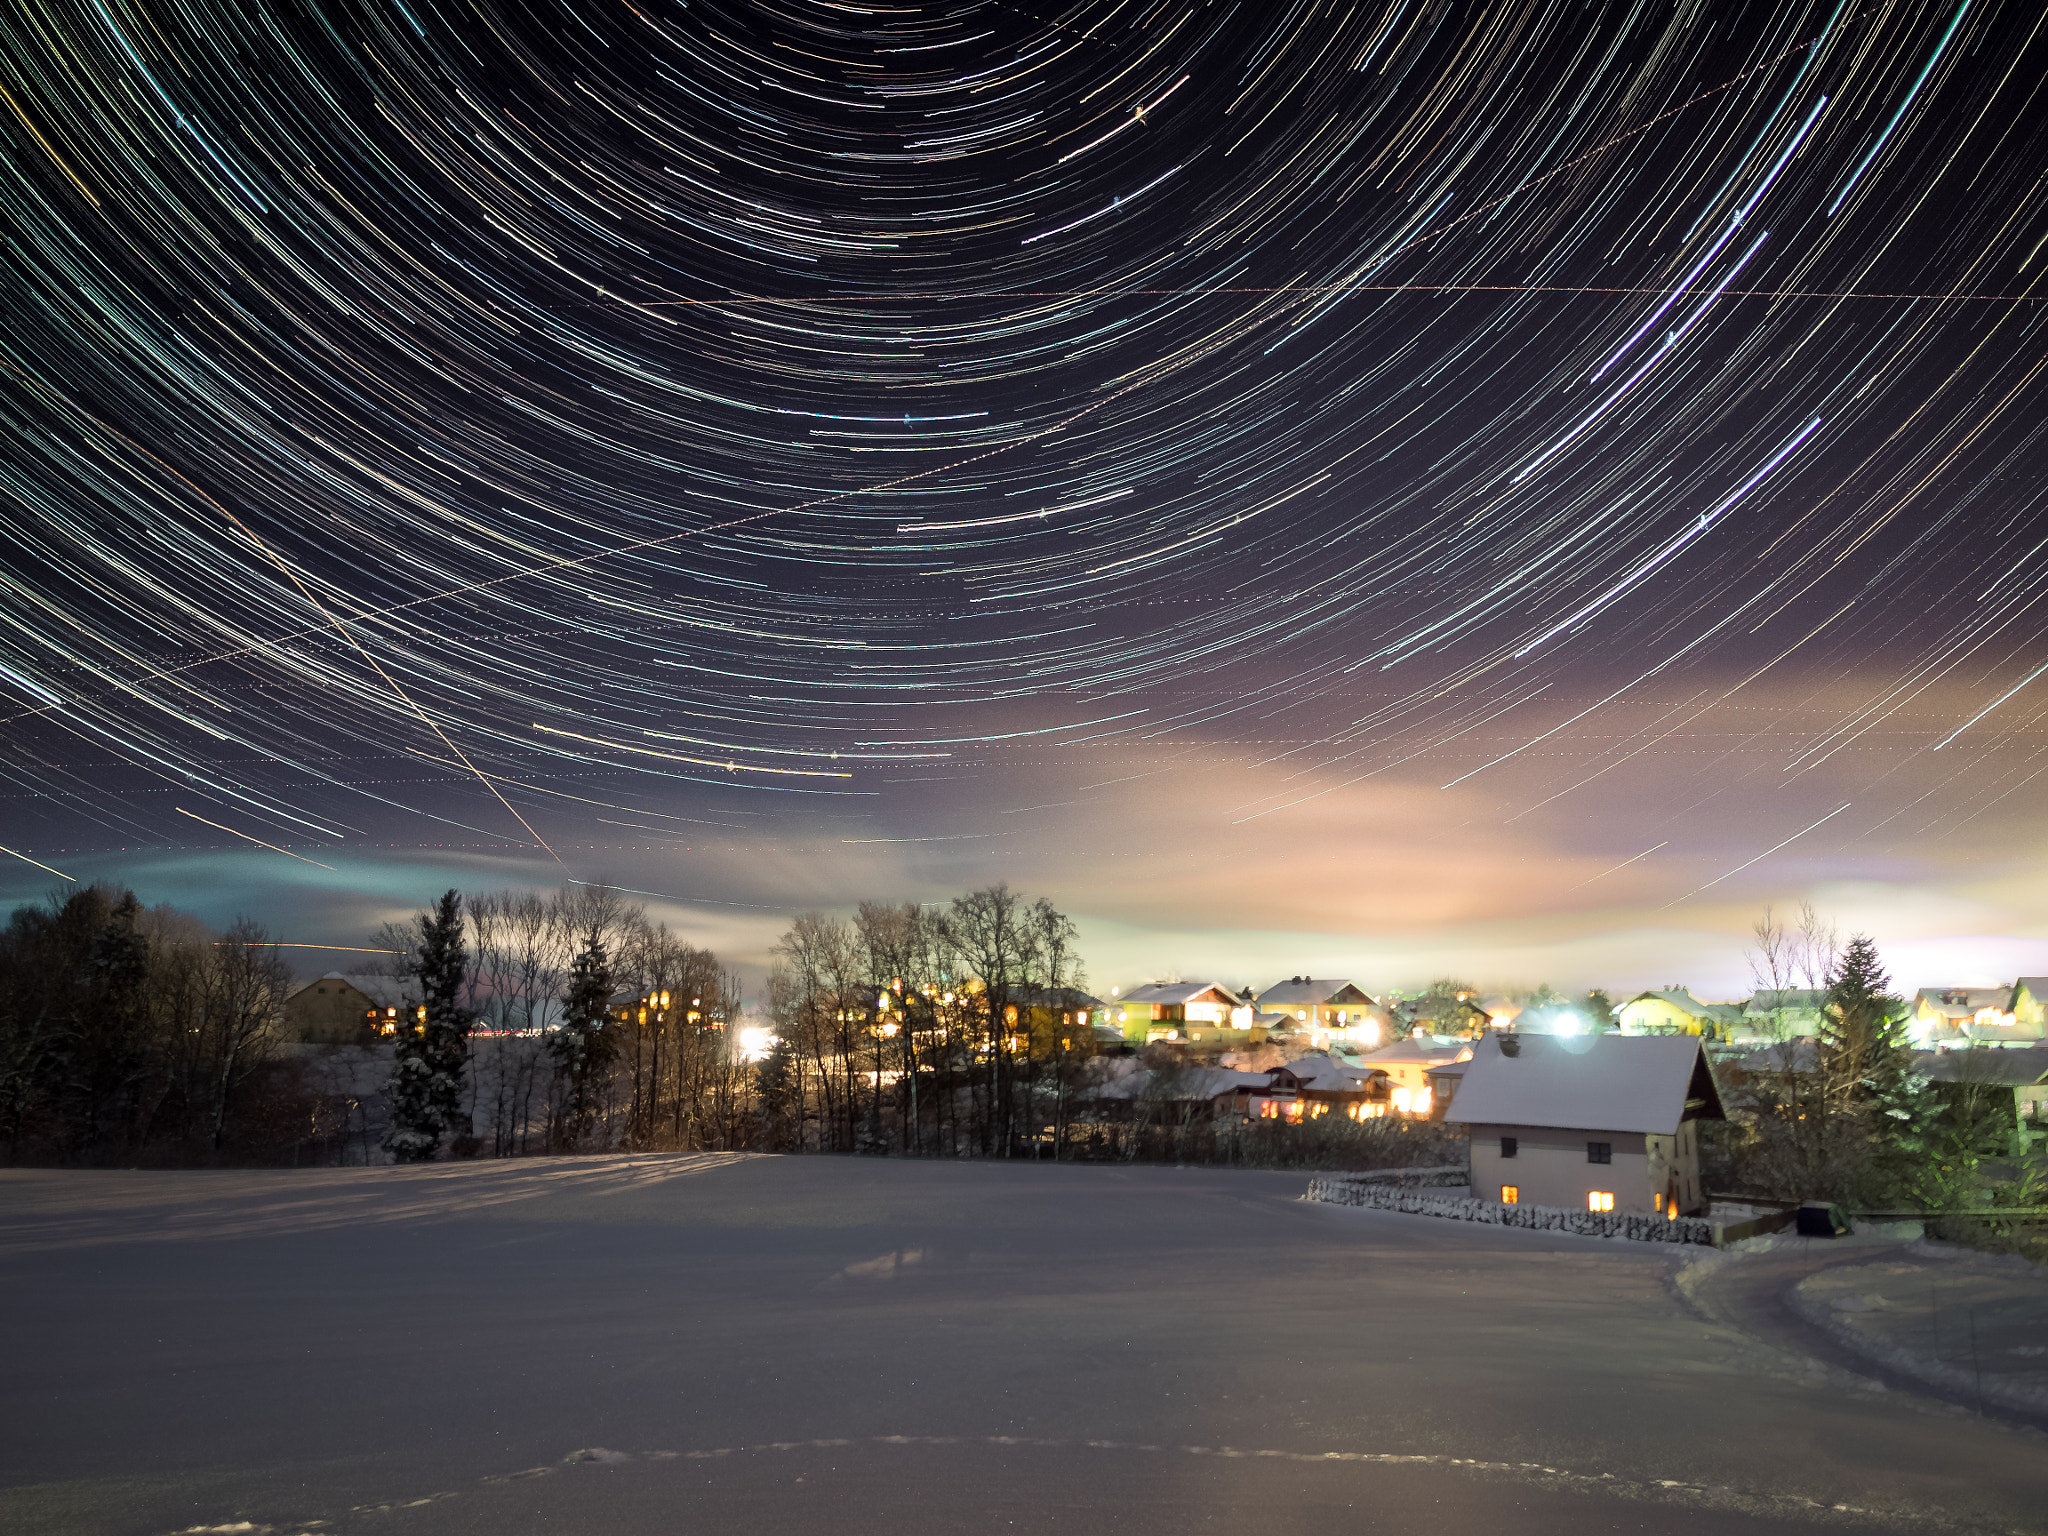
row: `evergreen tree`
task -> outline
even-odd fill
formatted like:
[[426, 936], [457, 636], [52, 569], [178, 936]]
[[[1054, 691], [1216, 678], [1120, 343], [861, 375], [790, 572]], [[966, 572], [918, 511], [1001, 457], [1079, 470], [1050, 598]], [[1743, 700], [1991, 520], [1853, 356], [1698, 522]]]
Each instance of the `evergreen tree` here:
[[609, 1001], [615, 987], [609, 956], [601, 931], [593, 927], [575, 958], [565, 994], [563, 1023], [548, 1042], [556, 1062], [558, 1082], [553, 1142], [564, 1148], [577, 1144], [588, 1132], [596, 1116], [598, 1087], [610, 1062], [614, 1040], [605, 1030]]
[[1820, 1074], [1829, 1110], [1859, 1120], [1869, 1143], [1860, 1192], [1879, 1201], [1915, 1191], [1920, 1182], [1938, 1107], [1924, 1079], [1913, 1071], [1904, 1004], [1890, 992], [1890, 981], [1872, 938], [1856, 934], [1844, 948], [1829, 976], [1818, 1045]]
[[463, 1080], [468, 1048], [469, 1022], [460, 1005], [469, 970], [460, 892], [449, 889], [431, 911], [418, 914], [419, 946], [409, 966], [422, 998], [411, 1018], [402, 1020], [395, 1044], [393, 1071], [386, 1091], [392, 1105], [392, 1123], [384, 1144], [400, 1162], [431, 1161], [443, 1136], [461, 1125]]
[[802, 1104], [801, 1099], [800, 1063], [794, 1044], [779, 1037], [756, 1069], [756, 1091], [762, 1123], [763, 1139], [770, 1149], [801, 1151]]

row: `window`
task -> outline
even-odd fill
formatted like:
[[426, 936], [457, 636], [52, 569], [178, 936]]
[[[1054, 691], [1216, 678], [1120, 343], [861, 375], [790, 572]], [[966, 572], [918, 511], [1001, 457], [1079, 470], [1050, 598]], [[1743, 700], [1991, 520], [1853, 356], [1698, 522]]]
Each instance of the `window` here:
[[1612, 1144], [1604, 1141], [1588, 1141], [1587, 1146], [1587, 1161], [1592, 1164], [1612, 1164]]
[[1655, 1211], [1661, 1215], [1664, 1211], [1665, 1197], [1663, 1193], [1659, 1192], [1653, 1195], [1653, 1206]]
[[1500, 1201], [1503, 1205], [1513, 1205], [1519, 1203], [1519, 1189], [1517, 1185], [1508, 1184], [1501, 1186]]
[[1613, 1212], [1614, 1207], [1614, 1196], [1612, 1192], [1598, 1191], [1589, 1191], [1587, 1198], [1589, 1211], [1597, 1213]]
[[1513, 1136], [1502, 1136], [1500, 1140], [1500, 1157], [1505, 1158], [1515, 1158], [1518, 1154], [1518, 1138]]

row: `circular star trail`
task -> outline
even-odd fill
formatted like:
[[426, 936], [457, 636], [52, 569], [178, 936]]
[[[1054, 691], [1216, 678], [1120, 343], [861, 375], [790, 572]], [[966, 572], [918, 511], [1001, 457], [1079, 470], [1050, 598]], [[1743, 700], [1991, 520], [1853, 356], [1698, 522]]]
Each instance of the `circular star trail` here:
[[2044, 205], [2043, 20], [2030, 5], [1514, 3], [688, 4], [186, 4], [10, 0], [0, 9], [6, 550], [0, 684], [18, 821], [84, 817], [119, 842], [180, 839], [198, 822], [309, 857], [379, 824], [547, 847], [608, 824], [682, 832], [693, 812], [887, 796], [874, 770], [1023, 731], [1060, 741], [1243, 731], [1304, 691], [1372, 678], [1375, 691], [1298, 755], [1341, 776], [1436, 752], [1574, 672], [1620, 690], [1686, 656], [1822, 669], [1881, 656], [1889, 682], [1834, 733], [1852, 737], [1945, 680], [1969, 677], [2003, 728], [2040, 656]]

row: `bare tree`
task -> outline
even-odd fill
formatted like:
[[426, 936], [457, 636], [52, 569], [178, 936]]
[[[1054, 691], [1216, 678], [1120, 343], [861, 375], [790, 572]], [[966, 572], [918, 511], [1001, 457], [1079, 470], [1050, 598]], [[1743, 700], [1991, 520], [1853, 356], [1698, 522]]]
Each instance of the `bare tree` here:
[[203, 1028], [211, 1096], [210, 1146], [219, 1151], [235, 1091], [261, 1066], [277, 1036], [291, 973], [261, 925], [242, 917], [228, 931], [227, 936], [212, 947], [211, 963], [204, 967]]

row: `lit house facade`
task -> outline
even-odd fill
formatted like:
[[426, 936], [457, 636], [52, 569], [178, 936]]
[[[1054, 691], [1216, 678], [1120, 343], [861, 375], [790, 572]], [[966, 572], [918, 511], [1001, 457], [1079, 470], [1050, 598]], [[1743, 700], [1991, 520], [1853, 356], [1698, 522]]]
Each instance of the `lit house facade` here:
[[1616, 1021], [1626, 1035], [1713, 1035], [1743, 1023], [1743, 1010], [1740, 1005], [1704, 1002], [1696, 998], [1683, 985], [1641, 993], [1616, 1009]]
[[394, 1031], [404, 1002], [396, 986], [385, 977], [330, 972], [297, 988], [287, 996], [283, 1009], [288, 1035], [300, 1042], [323, 1044], [366, 1044]]
[[1480, 1042], [1459, 1083], [1449, 1117], [1468, 1126], [1474, 1197], [1503, 1203], [1670, 1216], [1698, 1213], [1707, 1204], [1699, 1173], [1698, 1122], [1724, 1118], [1721, 1098], [1699, 1038], [1690, 1035], [1633, 1037], [1609, 1034], [1584, 1037], [1498, 1035]]
[[1274, 984], [1256, 997], [1258, 1010], [1286, 1016], [1289, 1032], [1319, 1049], [1333, 1039], [1356, 1039], [1371, 1045], [1386, 1043], [1391, 1037], [1391, 1015], [1350, 980], [1296, 977]]
[[1475, 1047], [1463, 1041], [1440, 1046], [1431, 1039], [1415, 1039], [1398, 1042], [1360, 1058], [1360, 1066], [1385, 1073], [1388, 1083], [1388, 1103], [1393, 1113], [1420, 1118], [1438, 1117], [1433, 1073], [1445, 1066], [1471, 1060]]
[[1109, 1003], [1101, 1018], [1120, 1029], [1126, 1041], [1139, 1044], [1163, 1041], [1213, 1047], [1239, 1047], [1264, 1041], [1267, 1031], [1252, 1022], [1253, 1010], [1220, 984], [1172, 982], [1151, 984], [1134, 989]]

